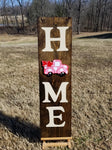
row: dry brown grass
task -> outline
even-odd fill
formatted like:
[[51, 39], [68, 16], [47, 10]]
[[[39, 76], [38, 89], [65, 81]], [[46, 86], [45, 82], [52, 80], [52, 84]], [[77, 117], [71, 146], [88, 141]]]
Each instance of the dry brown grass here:
[[[73, 36], [73, 45], [72, 82], [72, 98], [73, 96], [72, 105], [72, 133], [73, 139], [72, 144], [73, 150], [112, 150], [112, 39], [99, 39], [95, 38], [87, 39], [78, 39], [82, 36]], [[41, 149], [41, 144], [39, 140], [40, 133], [39, 128], [39, 100], [38, 77], [37, 37], [29, 36], [24, 37], [22, 36], [18, 36], [0, 35], [0, 101], [0, 150], [37, 150]], [[53, 148], [57, 150], [61, 150], [63, 148]], [[86, 34], [82, 35], [85, 36]]]
[[[15, 16], [8, 16], [7, 15], [9, 24], [11, 24], [13, 23], [11, 22], [16, 23], [15, 20]], [[21, 24], [22, 20], [22, 18], [19, 14], [17, 17], [19, 23]], [[4, 17], [0, 16], [0, 24], [4, 23], [3, 22], [3, 18]], [[24, 15], [24, 20], [26, 23], [27, 19]]]

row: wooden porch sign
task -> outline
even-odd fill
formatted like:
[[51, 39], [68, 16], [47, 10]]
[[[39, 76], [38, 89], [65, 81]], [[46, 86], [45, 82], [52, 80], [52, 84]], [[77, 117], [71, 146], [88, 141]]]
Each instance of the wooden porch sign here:
[[39, 74], [40, 106], [40, 122], [41, 134], [41, 138], [51, 139], [67, 137], [71, 137], [71, 61], [72, 39], [72, 22], [71, 18], [66, 17], [64, 18], [53, 17], [55, 18], [40, 17], [42, 18], [39, 18], [38, 27], [38, 45], [39, 67]]

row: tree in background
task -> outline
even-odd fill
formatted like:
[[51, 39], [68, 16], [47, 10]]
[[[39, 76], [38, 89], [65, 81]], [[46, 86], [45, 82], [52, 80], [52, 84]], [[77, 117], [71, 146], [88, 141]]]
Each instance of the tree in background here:
[[[103, 31], [108, 30], [106, 31], [112, 30], [112, 0], [1, 0], [0, 3], [0, 15], [2, 19], [2, 24], [4, 24], [4, 26], [9, 26], [10, 24], [16, 27], [18, 30], [17, 32], [19, 33], [19, 29], [22, 28], [24, 32], [25, 25], [26, 26], [33, 26], [37, 24], [37, 21], [38, 17], [43, 16], [50, 17], [54, 16], [61, 17], [72, 17], [73, 27], [73, 31], [78, 33], [76, 34], [78, 34], [82, 31], [95, 31], [95, 32], [99, 31]], [[27, 22], [26, 20], [27, 17]]]
[[7, 2], [7, 0], [2, 0], [4, 1], [1, 1], [0, 5], [1, 3], [1, 11], [2, 19], [2, 23], [4, 26], [9, 24], [8, 15]]
[[24, 23], [25, 25], [24, 20], [24, 0], [17, 0], [17, 1], [19, 5], [20, 10], [22, 19], [21, 24], [22, 29], [24, 30]]
[[30, 25], [38, 22], [37, 21], [37, 20], [39, 16], [49, 16], [53, 15], [53, 10], [54, 4], [52, 5], [49, 0], [33, 0], [27, 12], [27, 16], [26, 14], [28, 21], [28, 22]]

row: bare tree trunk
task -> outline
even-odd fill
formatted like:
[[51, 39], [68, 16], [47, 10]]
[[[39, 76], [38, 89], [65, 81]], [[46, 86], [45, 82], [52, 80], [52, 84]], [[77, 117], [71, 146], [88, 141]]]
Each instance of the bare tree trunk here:
[[95, 32], [98, 32], [99, 28], [99, 23], [100, 15], [102, 4], [102, 0], [97, 0], [96, 13], [96, 17], [95, 15], [96, 20], [95, 25], [95, 29], [94, 27]]
[[45, 0], [41, 0], [41, 10], [42, 16], [45, 16], [44, 10], [45, 6]]
[[19, 27], [19, 25], [16, 13], [15, 12], [13, 1], [14, 0], [11, 0], [11, 1], [13, 12], [15, 18], [16, 26]]
[[3, 3], [3, 8], [4, 20], [4, 24], [7, 26], [9, 26], [9, 22], [7, 13], [6, 4], [6, 0], [4, 0]]
[[107, 23], [108, 21], [107, 27], [107, 31], [111, 30], [110, 29], [110, 27], [111, 21], [110, 23], [111, 17], [109, 15], [108, 18]]
[[5, 26], [4, 17], [2, 15], [2, 22], [3, 26]]
[[79, 0], [78, 3], [78, 10], [77, 23], [77, 34], [80, 34], [80, 21], [81, 9], [81, 0]]
[[94, 24], [94, 6], [93, 4], [91, 11], [91, 29], [93, 32]]
[[87, 33], [90, 27], [90, 17], [88, 13], [87, 18]]
[[22, 25], [21, 23], [23, 31], [24, 33], [24, 19], [23, 6], [23, 0], [19, 1], [21, 0], [17, 0], [18, 3], [20, 8], [22, 20]]
[[105, 21], [105, 17], [106, 13], [107, 1], [109, 0], [105, 0], [104, 5], [102, 12], [100, 25], [100, 30], [102, 31], [104, 27], [103, 25]]

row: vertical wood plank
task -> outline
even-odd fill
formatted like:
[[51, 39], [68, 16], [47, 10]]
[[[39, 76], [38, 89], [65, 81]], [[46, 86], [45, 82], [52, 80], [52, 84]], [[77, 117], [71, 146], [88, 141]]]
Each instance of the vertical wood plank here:
[[[71, 18], [67, 17], [63, 18], [56, 17], [50, 18], [45, 17], [41, 17], [38, 21], [38, 47], [39, 67], [39, 81], [40, 101], [40, 123], [41, 133], [41, 137], [70, 137], [71, 135], [71, 62], [72, 42], [72, 22]], [[55, 38], [60, 37], [60, 33], [57, 27], [68, 27], [68, 29], [66, 31], [66, 46], [68, 49], [68, 51], [57, 51], [57, 50], [60, 46], [60, 42], [58, 41], [51, 41], [51, 47], [55, 50], [52, 52], [47, 52], [49, 51], [44, 52], [42, 51], [45, 47], [45, 31], [41, 28], [44, 27], [53, 27], [52, 31], [51, 32], [51, 38]], [[51, 85], [55, 93], [57, 93], [61, 84], [61, 83], [66, 82], [70, 83], [67, 86], [66, 92], [66, 96], [68, 101], [68, 103], [60, 103], [61, 97], [62, 95], [60, 94], [56, 102], [53, 102], [52, 98], [49, 95], [49, 99], [52, 101], [49, 103], [43, 103], [43, 101], [45, 98], [45, 88], [42, 82], [49, 82]], [[46, 77], [48, 76], [43, 73], [42, 61], [52, 61], [55, 60], [61, 60], [62, 62], [62, 64], [64, 64], [68, 66], [68, 74], [64, 75], [66, 76], [61, 77], [57, 74], [54, 74], [50, 77]], [[64, 122], [65, 120], [65, 126], [63, 127], [46, 127], [46, 126], [49, 122], [49, 114], [47, 109], [45, 108], [47, 107], [51, 107], [54, 106], [61, 106], [64, 108], [65, 112], [59, 111], [55, 111], [55, 116], [62, 114], [62, 121], [59, 119], [55, 119], [55, 124], [60, 124]]]

